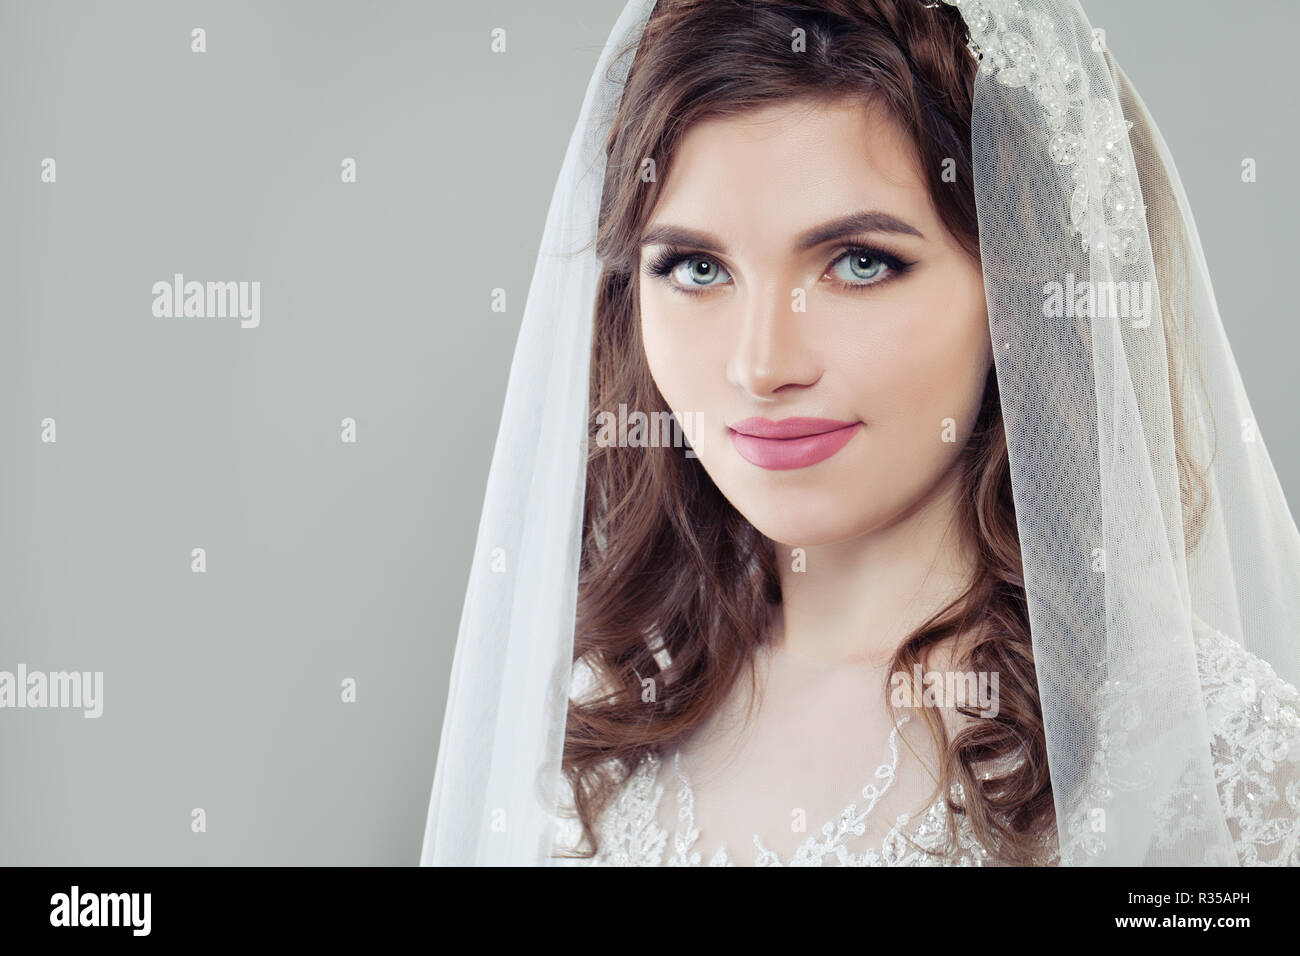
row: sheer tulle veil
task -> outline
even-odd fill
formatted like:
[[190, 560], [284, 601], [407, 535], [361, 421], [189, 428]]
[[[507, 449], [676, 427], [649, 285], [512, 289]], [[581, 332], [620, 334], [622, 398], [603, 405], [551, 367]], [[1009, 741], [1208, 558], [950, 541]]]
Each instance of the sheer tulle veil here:
[[[1063, 865], [1238, 864], [1215, 778], [1207, 710], [1199, 687], [1195, 634], [1206, 626], [1230, 636], [1291, 684], [1300, 683], [1300, 539], [1227, 341], [1194, 220], [1168, 148], [1141, 100], [1075, 0], [945, 0], [961, 12], [980, 63], [974, 97], [972, 135], [981, 252]], [[592, 312], [600, 265], [593, 247], [605, 167], [605, 138], [653, 0], [630, 0], [615, 24], [589, 83], [553, 194], [514, 354], [458, 635], [421, 863], [547, 865], [565, 781], [560, 772], [572, 659], [583, 501]], [[1286, 807], [1287, 787], [1272, 785], [1242, 798]], [[1116, 308], [1117, 296], [1151, 296], [1144, 316]], [[1296, 754], [1278, 753], [1277, 762], [1290, 761], [1289, 798], [1299, 804]], [[1180, 455], [1201, 478], [1190, 487], [1179, 477]]]

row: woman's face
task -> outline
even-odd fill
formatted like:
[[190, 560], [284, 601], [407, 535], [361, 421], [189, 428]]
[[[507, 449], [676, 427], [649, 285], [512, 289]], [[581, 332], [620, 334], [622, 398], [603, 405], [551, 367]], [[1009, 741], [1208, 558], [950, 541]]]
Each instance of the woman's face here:
[[779, 543], [810, 546], [848, 539], [884, 527], [932, 493], [961, 452], [974, 423], [992, 357], [981, 270], [942, 225], [903, 132], [890, 117], [857, 101], [829, 104], [804, 100], [696, 124], [684, 137], [643, 235], [639, 296], [643, 341], [651, 373], [666, 402], [684, 426], [701, 463], [723, 494], [757, 529]]

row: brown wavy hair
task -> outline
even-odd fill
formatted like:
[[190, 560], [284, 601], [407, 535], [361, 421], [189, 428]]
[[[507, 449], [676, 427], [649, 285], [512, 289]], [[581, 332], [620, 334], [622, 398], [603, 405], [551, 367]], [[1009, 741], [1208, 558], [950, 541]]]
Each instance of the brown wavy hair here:
[[[958, 11], [944, 4], [930, 9], [917, 0], [660, 0], [638, 44], [605, 146], [607, 162], [596, 242], [601, 261], [592, 342], [589, 407], [594, 412], [618, 407], [670, 412], [652, 379], [641, 342], [638, 300], [639, 238], [685, 131], [703, 118], [732, 115], [796, 98], [838, 101], [848, 96], [885, 107], [908, 134], [937, 211], [951, 234], [978, 262], [979, 238], [971, 155], [972, 96], [977, 65]], [[574, 651], [575, 666], [590, 667], [598, 692], [569, 702], [563, 762], [590, 855], [598, 848], [595, 822], [646, 753], [661, 753], [682, 742], [724, 701], [739, 679], [756, 680], [754, 662], [782, 601], [775, 548], [720, 492], [697, 460], [669, 447], [621, 449], [590, 441]], [[996, 863], [1042, 863], [1055, 842], [1055, 817], [996, 374], [991, 366], [977, 422], [957, 464], [962, 490], [957, 524], [978, 563], [967, 589], [902, 641], [887, 672], [909, 672], [945, 643], [961, 638], [966, 668], [1000, 675], [999, 713], [962, 726], [951, 738], [934, 708], [920, 708], [941, 757], [935, 791], [948, 799], [952, 840], [961, 814]], [[985, 771], [1009, 757], [1017, 770], [989, 776]], [[647, 182], [641, 176], [644, 158], [654, 158], [657, 175]], [[802, 30], [807, 49], [791, 54], [795, 29]], [[654, 680], [655, 701], [642, 700], [645, 680]], [[949, 792], [953, 782], [963, 785], [960, 803]], [[947, 158], [956, 180], [942, 180]]]

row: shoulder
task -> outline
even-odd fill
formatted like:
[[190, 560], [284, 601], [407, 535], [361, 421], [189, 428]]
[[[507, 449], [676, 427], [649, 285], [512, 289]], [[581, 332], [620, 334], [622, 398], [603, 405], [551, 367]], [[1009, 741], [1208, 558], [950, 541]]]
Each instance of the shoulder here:
[[[1248, 745], [1260, 750], [1265, 747], [1279, 759], [1286, 757], [1278, 749], [1283, 744], [1300, 744], [1300, 690], [1277, 675], [1272, 666], [1223, 632], [1194, 618], [1198, 676], [1205, 699], [1210, 735], [1219, 742], [1239, 749]], [[1300, 751], [1289, 754], [1291, 760], [1300, 760]]]
[[1226, 634], [1194, 618], [1197, 667], [1202, 690], [1218, 791], [1228, 825], [1242, 865], [1300, 865], [1300, 690], [1277, 675], [1271, 665]]

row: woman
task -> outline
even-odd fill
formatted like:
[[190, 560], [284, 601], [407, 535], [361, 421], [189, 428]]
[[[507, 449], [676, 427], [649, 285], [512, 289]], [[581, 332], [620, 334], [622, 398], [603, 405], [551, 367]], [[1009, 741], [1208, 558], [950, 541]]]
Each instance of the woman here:
[[[1074, 2], [1020, 0], [928, 6], [914, 0], [630, 3], [598, 68], [556, 193], [519, 343], [456, 658], [425, 847], [425, 862], [518, 862], [887, 864], [1300, 863], [1300, 703], [1296, 635], [1300, 542], [1228, 351], [1185, 198], [1153, 123]], [[648, 424], [667, 411], [690, 443], [647, 440]], [[570, 425], [585, 404], [591, 442], [577, 469]], [[590, 338], [578, 311], [595, 299]]]

